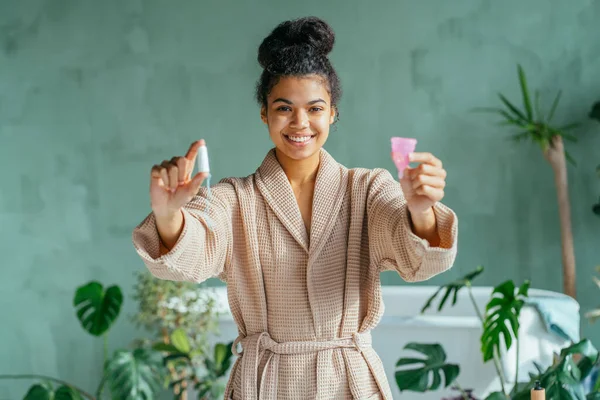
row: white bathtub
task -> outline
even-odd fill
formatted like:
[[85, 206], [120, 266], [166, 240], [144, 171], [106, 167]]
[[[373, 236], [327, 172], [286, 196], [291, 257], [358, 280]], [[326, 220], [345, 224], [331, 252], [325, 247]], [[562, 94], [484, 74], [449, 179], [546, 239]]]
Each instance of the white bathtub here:
[[[439, 343], [445, 348], [448, 362], [460, 364], [459, 382], [463, 388], [474, 388], [476, 396], [483, 397], [490, 392], [501, 388], [492, 361], [483, 364], [480, 349], [481, 324], [474, 310], [466, 289], [460, 291], [457, 303], [454, 307], [447, 307], [441, 314], [435, 311], [440, 297], [424, 315], [420, 315], [420, 309], [437, 288], [433, 286], [383, 286], [383, 295], [385, 312], [379, 325], [373, 332], [373, 345], [383, 363], [395, 398], [438, 400], [452, 393], [448, 390], [444, 390], [423, 394], [408, 392], [400, 394], [394, 377], [395, 365], [399, 358], [415, 354], [402, 349], [408, 342]], [[545, 367], [551, 364], [553, 352], [557, 352], [568, 343], [555, 335], [547, 332], [537, 311], [531, 307], [524, 307], [521, 312], [520, 325], [520, 361], [519, 374], [522, 380], [528, 380], [528, 371], [535, 372], [534, 361]], [[220, 320], [221, 335], [216, 339], [224, 342], [232, 340], [237, 336], [237, 328], [228, 312]], [[504, 369], [510, 383], [509, 387], [514, 383], [515, 367], [515, 345], [504, 357]], [[473, 293], [480, 309], [483, 313], [492, 290], [492, 287], [474, 287]], [[575, 301], [561, 294], [542, 290], [530, 289], [529, 296], [556, 296], [563, 297], [572, 302], [573, 309], [579, 312], [579, 306]], [[215, 294], [222, 309], [228, 311], [226, 293], [226, 288], [221, 287], [215, 289]]]

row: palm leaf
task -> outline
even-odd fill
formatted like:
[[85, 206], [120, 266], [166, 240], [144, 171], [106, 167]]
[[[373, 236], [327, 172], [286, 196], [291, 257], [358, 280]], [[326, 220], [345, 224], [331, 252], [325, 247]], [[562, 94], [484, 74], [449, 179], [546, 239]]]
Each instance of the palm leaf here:
[[157, 394], [161, 388], [161, 384], [165, 376], [165, 370], [163, 364], [163, 358], [159, 352], [144, 348], [139, 348], [132, 351], [123, 350], [115, 352], [114, 356], [107, 362], [105, 370], [107, 384], [109, 385], [113, 398], [125, 400], [150, 400], [155, 399]]
[[413, 365], [412, 369], [396, 369], [395, 376], [398, 387], [401, 391], [406, 391], [423, 392], [436, 390], [442, 385], [442, 374], [444, 378], [444, 387], [450, 386], [455, 380], [459, 374], [460, 370], [459, 365], [446, 363], [446, 354], [441, 345], [437, 344], [429, 344], [409, 343], [403, 349], [413, 350], [418, 352], [425, 356], [425, 358], [402, 358], [397, 362], [396, 367], [403, 367]]
[[525, 282], [515, 294], [515, 286], [513, 282], [509, 280], [494, 288], [491, 298], [486, 307], [486, 316], [484, 321], [483, 332], [481, 339], [481, 349], [485, 363], [494, 357], [494, 353], [500, 355], [502, 337], [506, 350], [511, 348], [513, 337], [518, 337], [519, 322], [518, 318], [529, 288], [529, 282]]
[[555, 112], [559, 103], [562, 93], [562, 92], [563, 91], [559, 90], [553, 102], [548, 116], [547, 123], [550, 123], [553, 118]]
[[519, 79], [523, 100], [523, 105], [526, 111], [527, 119], [532, 122], [533, 119], [533, 114], [527, 83], [526, 77], [523, 69], [521, 65], [518, 65], [518, 71]]
[[525, 122], [531, 122], [531, 120], [529, 119], [515, 106], [503, 95], [500, 92], [498, 95], [500, 99], [504, 104], [513, 114], [515, 118], [516, 119]]
[[461, 278], [454, 281], [448, 284], [439, 287], [435, 293], [426, 301], [425, 305], [421, 308], [421, 313], [423, 313], [430, 308], [433, 302], [440, 293], [445, 290], [445, 292], [438, 306], [437, 312], [442, 310], [449, 296], [453, 293], [452, 306], [456, 305], [458, 292], [463, 288], [471, 283], [476, 277], [482, 273], [484, 269], [483, 266], [479, 266], [473, 271], [472, 271]]
[[100, 283], [94, 281], [78, 288], [75, 294], [73, 302], [77, 310], [77, 316], [82, 326], [86, 331], [95, 336], [99, 336], [107, 332], [117, 318], [120, 312], [123, 300], [122, 292], [118, 286], [111, 286], [105, 291]]
[[536, 89], [535, 94], [534, 106], [535, 112], [535, 117], [538, 121], [543, 122], [544, 120], [544, 116], [541, 110], [540, 99], [541, 95], [538, 89], [537, 91]]

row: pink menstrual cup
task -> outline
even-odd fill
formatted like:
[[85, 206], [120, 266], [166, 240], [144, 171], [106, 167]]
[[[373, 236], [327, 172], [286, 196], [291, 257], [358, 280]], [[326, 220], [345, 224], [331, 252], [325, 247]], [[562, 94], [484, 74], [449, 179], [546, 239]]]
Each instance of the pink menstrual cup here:
[[409, 161], [408, 157], [410, 153], [414, 152], [417, 143], [416, 139], [412, 138], [393, 137], [391, 138], [392, 154], [392, 158], [398, 170], [398, 176], [400, 180], [403, 176], [404, 169], [409, 166]]

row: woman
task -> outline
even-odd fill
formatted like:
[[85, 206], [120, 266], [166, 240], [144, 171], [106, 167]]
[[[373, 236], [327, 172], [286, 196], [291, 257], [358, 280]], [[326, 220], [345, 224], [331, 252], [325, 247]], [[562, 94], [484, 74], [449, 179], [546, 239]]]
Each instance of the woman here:
[[324, 21], [312, 17], [281, 23], [260, 45], [258, 59], [264, 69], [255, 91], [261, 107], [261, 119], [267, 126], [274, 146], [255, 173], [245, 178], [226, 178], [212, 188], [212, 199], [201, 186], [205, 174], [191, 175], [200, 142], [193, 143], [184, 157], [176, 157], [152, 168], [150, 189], [152, 212], [134, 231], [134, 245], [149, 269], [158, 279], [200, 281], [216, 276], [227, 283], [229, 304], [240, 334], [235, 345], [237, 357], [225, 394], [227, 399], [392, 399], [381, 361], [371, 346], [370, 330], [376, 326], [383, 312], [379, 272], [395, 269], [405, 281], [422, 281], [446, 270], [455, 262], [457, 223], [456, 215], [441, 203], [446, 174], [440, 161], [429, 153], [413, 153], [410, 160], [420, 165], [407, 171], [398, 184], [386, 169], [348, 169], [336, 162], [323, 148], [335, 119], [341, 90], [338, 77], [327, 57], [334, 45], [334, 33]]

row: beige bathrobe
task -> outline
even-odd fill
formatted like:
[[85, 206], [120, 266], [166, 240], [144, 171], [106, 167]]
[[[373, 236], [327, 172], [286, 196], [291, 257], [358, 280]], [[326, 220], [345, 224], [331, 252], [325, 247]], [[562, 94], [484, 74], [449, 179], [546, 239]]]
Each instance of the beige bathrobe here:
[[348, 169], [336, 162], [325, 150], [321, 150], [320, 165], [316, 181], [311, 231], [307, 233], [291, 187], [272, 149], [255, 173], [245, 178], [227, 178], [213, 186], [210, 200], [205, 187], [184, 209], [184, 229], [177, 243], [169, 253], [159, 257], [160, 242], [152, 213], [134, 230], [133, 239], [136, 250], [153, 275], [162, 279], [200, 282], [212, 277], [218, 277], [227, 283], [229, 304], [239, 331], [236, 347], [238, 357], [232, 369], [225, 398], [239, 400], [274, 399], [392, 399], [391, 392], [381, 361], [371, 346], [370, 332], [377, 324], [384, 310], [380, 284], [380, 271], [396, 270], [405, 281], [413, 282], [425, 280], [450, 268], [455, 260], [457, 239], [457, 218], [453, 211], [439, 203], [434, 206], [441, 242], [440, 247], [433, 247], [412, 233], [400, 184], [384, 169]]

